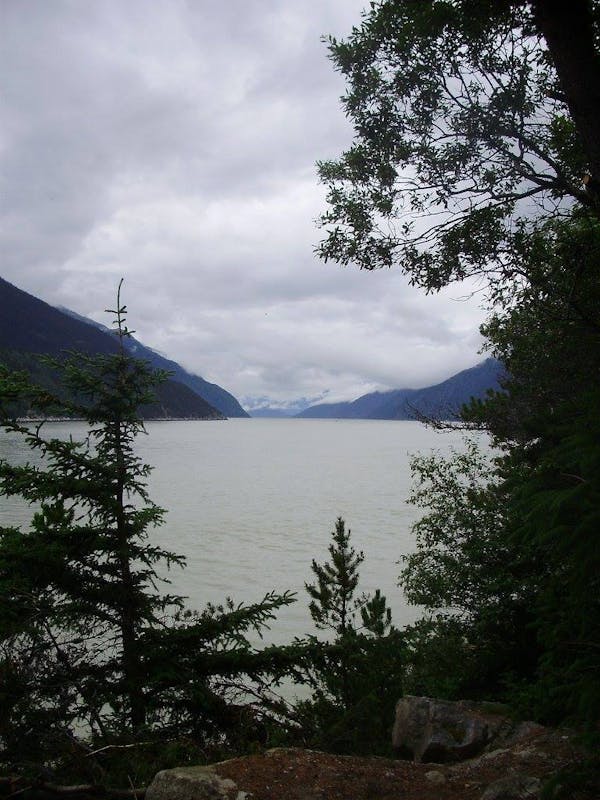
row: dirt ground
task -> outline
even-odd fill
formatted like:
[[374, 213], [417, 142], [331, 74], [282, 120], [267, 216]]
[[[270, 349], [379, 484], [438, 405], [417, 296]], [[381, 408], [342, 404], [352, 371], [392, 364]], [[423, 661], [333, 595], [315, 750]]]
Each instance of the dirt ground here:
[[[419, 764], [407, 761], [332, 755], [314, 751], [295, 749], [277, 749], [261, 754], [231, 760], [214, 766], [219, 776], [233, 780], [237, 787], [237, 797], [241, 799], [239, 792], [245, 792], [255, 800], [480, 800], [486, 788], [495, 781], [517, 774], [543, 780], [564, 766], [576, 762], [581, 758], [569, 735], [553, 731], [534, 734], [510, 748], [499, 749], [473, 760], [454, 765]], [[571, 800], [599, 800], [598, 792], [565, 795]]]

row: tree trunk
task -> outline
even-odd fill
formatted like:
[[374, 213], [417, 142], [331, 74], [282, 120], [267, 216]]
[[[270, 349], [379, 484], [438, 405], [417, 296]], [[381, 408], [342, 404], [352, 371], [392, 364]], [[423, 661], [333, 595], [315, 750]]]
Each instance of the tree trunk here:
[[133, 732], [144, 726], [146, 713], [144, 692], [141, 679], [140, 656], [136, 632], [137, 610], [135, 606], [135, 597], [129, 552], [129, 544], [125, 518], [124, 486], [126, 469], [124, 464], [121, 434], [121, 421], [116, 421], [115, 426], [115, 452], [117, 471], [116, 499], [117, 503], [116, 518], [118, 554], [123, 602], [120, 614], [120, 626], [123, 651], [122, 662], [126, 692], [130, 703], [130, 719]]
[[595, 179], [600, 179], [600, 58], [596, 50], [594, 39], [594, 24], [591, 0], [531, 0], [537, 26], [545, 40], [554, 65], [572, 117], [580, 137], [589, 162], [589, 170]]

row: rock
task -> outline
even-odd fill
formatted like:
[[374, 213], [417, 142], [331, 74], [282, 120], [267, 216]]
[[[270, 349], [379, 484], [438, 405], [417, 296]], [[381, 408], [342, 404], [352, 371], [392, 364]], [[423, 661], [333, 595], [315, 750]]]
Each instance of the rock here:
[[220, 777], [215, 770], [216, 765], [209, 766], [197, 766], [164, 770], [158, 773], [146, 791], [145, 800], [236, 800], [239, 795], [237, 786], [232, 780]]
[[515, 774], [496, 781], [488, 786], [482, 795], [481, 800], [536, 800], [540, 796], [541, 783], [538, 778]]
[[538, 723], [531, 721], [522, 721], [517, 724], [504, 739], [504, 744], [511, 746], [516, 743], [525, 739], [529, 739], [536, 736], [544, 734], [548, 729]]
[[437, 770], [432, 770], [425, 773], [425, 778], [430, 782], [434, 784], [440, 785], [445, 783], [446, 779], [445, 775], [441, 772]]
[[485, 753], [478, 758], [473, 761], [480, 763], [486, 762], [490, 762], [501, 758], [505, 756], [511, 752], [506, 748], [498, 748]]
[[418, 761], [443, 763], [471, 758], [480, 752], [508, 722], [504, 716], [486, 711], [472, 703], [444, 701], [423, 697], [405, 696], [396, 704], [396, 715], [392, 737], [393, 746], [401, 756], [413, 758]]

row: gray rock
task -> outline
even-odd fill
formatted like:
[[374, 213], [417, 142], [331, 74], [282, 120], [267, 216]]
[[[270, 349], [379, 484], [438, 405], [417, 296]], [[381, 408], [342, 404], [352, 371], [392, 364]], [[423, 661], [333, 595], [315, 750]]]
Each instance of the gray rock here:
[[195, 766], [161, 771], [157, 774], [148, 788], [145, 796], [146, 800], [236, 800], [238, 793], [237, 786], [232, 780], [220, 777], [215, 770], [214, 766]]
[[423, 697], [405, 696], [397, 703], [395, 720], [392, 737], [393, 746], [401, 756], [413, 758], [418, 761], [425, 761], [442, 763], [470, 758], [480, 753], [506, 723], [506, 717], [483, 711], [473, 703], [444, 701]]
[[492, 762], [497, 759], [505, 756], [510, 753], [510, 750], [506, 748], [498, 748], [485, 753], [478, 758], [474, 759], [474, 763]]
[[523, 740], [528, 739], [534, 736], [540, 735], [546, 732], [547, 728], [533, 721], [522, 721], [513, 728], [504, 739], [504, 744], [510, 746]]
[[437, 770], [432, 770], [425, 773], [425, 779], [434, 784], [440, 785], [445, 783], [446, 779], [445, 775], [441, 772]]
[[538, 778], [518, 774], [514, 774], [496, 781], [488, 786], [482, 795], [481, 800], [537, 800], [540, 795], [541, 784]]

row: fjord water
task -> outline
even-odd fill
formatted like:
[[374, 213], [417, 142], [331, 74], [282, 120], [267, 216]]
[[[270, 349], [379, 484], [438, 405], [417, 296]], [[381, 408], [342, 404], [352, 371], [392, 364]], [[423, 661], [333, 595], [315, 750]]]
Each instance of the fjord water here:
[[[187, 568], [170, 571], [171, 590], [188, 597], [188, 606], [200, 609], [208, 602], [218, 604], [230, 595], [235, 602], [256, 602], [269, 590], [297, 592], [298, 602], [280, 612], [264, 640], [283, 643], [312, 630], [304, 582], [311, 579], [310, 560], [324, 561], [336, 518], [341, 515], [351, 529], [354, 547], [365, 552], [360, 588], [366, 592], [380, 587], [392, 608], [394, 621], [399, 626], [418, 617], [418, 610], [407, 606], [397, 585], [398, 559], [415, 548], [410, 526], [420, 512], [406, 503], [411, 489], [410, 454], [448, 451], [453, 446], [460, 448], [462, 439], [460, 432], [439, 433], [416, 422], [394, 421], [285, 419], [234, 419], [222, 422], [188, 421], [148, 422], [148, 435], [139, 437], [136, 446], [142, 459], [155, 467], [148, 484], [151, 498], [168, 511], [164, 525], [151, 533], [153, 540], [187, 558]], [[28, 524], [32, 511], [19, 502], [1, 498], [0, 524]], [[13, 437], [0, 433], [0, 457], [16, 462], [32, 458]], [[86, 432], [83, 423], [47, 423], [47, 432], [53, 436], [82, 438]]]

